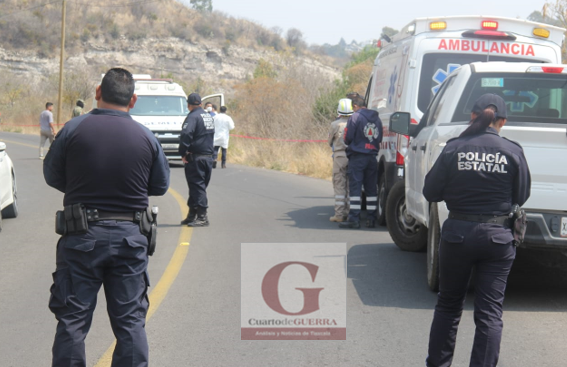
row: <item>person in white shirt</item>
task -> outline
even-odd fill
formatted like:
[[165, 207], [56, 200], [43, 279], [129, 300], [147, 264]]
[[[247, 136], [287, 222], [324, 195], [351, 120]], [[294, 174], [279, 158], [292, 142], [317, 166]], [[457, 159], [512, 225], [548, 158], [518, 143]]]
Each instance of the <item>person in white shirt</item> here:
[[218, 156], [219, 148], [223, 149], [222, 150], [222, 159], [221, 157], [222, 168], [226, 168], [226, 161], [227, 151], [229, 140], [229, 132], [234, 129], [235, 125], [231, 117], [226, 114], [227, 109], [226, 106], [220, 106], [220, 113], [214, 116], [215, 133], [214, 136], [214, 155], [213, 168], [216, 168]]

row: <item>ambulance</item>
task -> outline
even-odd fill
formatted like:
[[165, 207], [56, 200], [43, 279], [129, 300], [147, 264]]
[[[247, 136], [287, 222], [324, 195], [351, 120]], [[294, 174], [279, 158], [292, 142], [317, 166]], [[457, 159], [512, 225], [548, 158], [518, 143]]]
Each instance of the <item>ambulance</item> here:
[[[187, 105], [187, 95], [183, 89], [182, 86], [170, 79], [156, 79], [144, 74], [133, 74], [135, 81], [135, 93], [137, 96], [137, 101], [134, 107], [130, 110], [130, 114], [134, 120], [147, 127], [153, 132], [159, 141], [169, 161], [170, 160], [181, 160], [178, 151], [181, 129], [183, 123], [189, 112]], [[209, 101], [217, 105], [218, 108], [224, 104], [224, 97], [222, 93], [202, 97], [203, 105]]]
[[521, 62], [561, 63], [561, 51], [565, 29], [549, 25], [518, 19], [483, 16], [452, 16], [450, 17], [421, 18], [412, 21], [397, 34], [392, 37], [391, 42], [383, 46], [375, 60], [365, 97], [368, 107], [377, 111], [383, 123], [384, 137], [377, 157], [379, 166], [378, 189], [378, 223], [385, 224], [385, 205], [390, 188], [404, 177], [404, 158], [410, 138], [388, 131], [390, 116], [397, 111], [410, 112], [413, 123], [418, 124], [430, 102], [450, 73], [462, 65], [474, 62], [492, 61]]

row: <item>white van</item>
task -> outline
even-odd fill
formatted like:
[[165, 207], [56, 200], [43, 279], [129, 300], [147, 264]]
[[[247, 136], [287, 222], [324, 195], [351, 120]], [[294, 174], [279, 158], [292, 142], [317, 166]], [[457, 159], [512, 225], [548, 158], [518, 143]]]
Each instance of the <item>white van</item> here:
[[462, 65], [474, 62], [489, 61], [561, 63], [561, 50], [565, 29], [548, 25], [523, 20], [498, 17], [470, 16], [455, 16], [453, 17], [423, 18], [415, 19], [394, 36], [391, 43], [383, 47], [376, 58], [365, 97], [368, 107], [378, 111], [384, 127], [384, 136], [380, 151], [377, 157], [379, 163], [378, 200], [378, 223], [385, 224], [385, 204], [390, 188], [404, 177], [404, 158], [410, 138], [388, 131], [390, 115], [397, 111], [410, 112], [413, 123], [417, 124], [442, 83], [450, 73]]
[[[149, 75], [142, 75], [138, 74], [133, 76], [136, 82], [135, 87], [135, 93], [138, 98], [134, 108], [130, 110], [130, 115], [138, 122], [149, 128], [155, 135], [158, 139], [166, 155], [169, 160], [180, 160], [181, 158], [178, 153], [179, 142], [181, 129], [183, 122], [189, 113], [187, 105], [187, 95], [181, 86], [170, 79], [154, 79]], [[203, 105], [209, 101], [217, 105], [218, 108], [224, 104], [224, 96], [220, 94], [206, 96], [202, 98]]]

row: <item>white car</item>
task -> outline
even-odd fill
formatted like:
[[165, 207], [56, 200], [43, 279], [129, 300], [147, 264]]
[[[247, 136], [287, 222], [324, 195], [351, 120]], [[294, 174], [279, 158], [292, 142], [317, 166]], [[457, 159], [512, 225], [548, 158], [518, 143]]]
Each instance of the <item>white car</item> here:
[[0, 141], [0, 232], [2, 228], [2, 218], [12, 218], [17, 217], [18, 213], [17, 200], [17, 194], [16, 177], [13, 163], [6, 151], [6, 144]]
[[508, 118], [506, 125], [502, 128], [501, 135], [522, 144], [531, 173], [531, 195], [523, 207], [527, 213], [528, 223], [525, 239], [521, 247], [549, 251], [550, 258], [558, 260], [567, 254], [567, 171], [561, 168], [561, 163], [567, 159], [567, 65], [558, 64], [489, 62], [464, 65], [448, 76], [418, 125], [410, 124], [411, 117], [409, 113], [395, 113], [390, 120], [390, 130], [412, 137], [405, 159], [405, 180], [398, 183], [391, 189], [387, 204], [386, 213], [389, 232], [397, 245], [404, 250], [415, 251], [428, 248], [428, 282], [432, 290], [436, 290], [438, 285], [438, 251], [440, 226], [449, 215], [445, 203], [428, 203], [423, 194], [424, 179], [448, 140], [458, 136], [468, 125], [473, 104], [482, 94], [491, 93], [499, 95], [507, 102]]

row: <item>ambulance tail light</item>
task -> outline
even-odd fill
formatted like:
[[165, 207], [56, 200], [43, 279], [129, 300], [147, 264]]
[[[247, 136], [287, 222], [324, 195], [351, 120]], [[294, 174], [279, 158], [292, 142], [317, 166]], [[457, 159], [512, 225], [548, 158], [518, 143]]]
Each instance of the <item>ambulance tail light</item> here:
[[430, 30], [436, 31], [437, 30], [444, 30], [448, 27], [447, 26], [446, 22], [442, 21], [438, 21], [440, 22], [431, 22], [430, 25]]
[[509, 40], [511, 41], [516, 40], [516, 36], [508, 33], [499, 31], [491, 30], [477, 30], [475, 31], [471, 30], [462, 33], [462, 37], [473, 38], [488, 39]]
[[498, 28], [498, 22], [494, 21], [483, 21], [481, 25], [481, 28], [484, 30], [497, 30]]
[[544, 38], [549, 38], [550, 34], [550, 31], [546, 29], [540, 28], [535, 28], [533, 31], [533, 35]]

